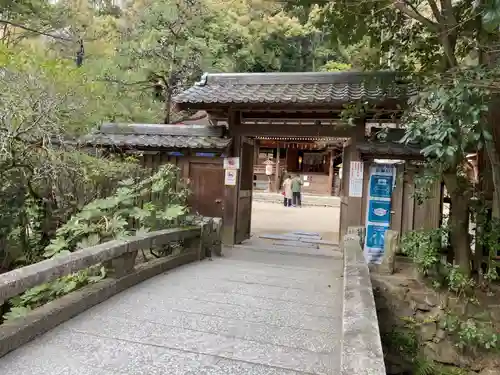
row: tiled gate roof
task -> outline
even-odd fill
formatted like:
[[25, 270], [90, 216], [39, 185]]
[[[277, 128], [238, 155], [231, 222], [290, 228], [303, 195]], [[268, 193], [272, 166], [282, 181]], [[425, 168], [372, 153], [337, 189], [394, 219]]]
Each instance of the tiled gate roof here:
[[191, 105], [202, 104], [292, 104], [313, 105], [330, 104], [336, 106], [359, 101], [380, 102], [386, 100], [396, 100], [405, 102], [410, 97], [416, 94], [416, 88], [402, 80], [403, 75], [393, 72], [378, 72], [374, 73], [356, 72], [339, 72], [319, 73], [243, 73], [221, 74], [205, 74], [200, 81], [177, 96], [174, 100], [178, 105], [187, 107]]
[[78, 143], [95, 146], [122, 147], [172, 148], [177, 149], [223, 149], [227, 147], [231, 141], [231, 139], [223, 137], [223, 129], [220, 127], [215, 127], [191, 125], [136, 124], [103, 124], [98, 130], [81, 138]]

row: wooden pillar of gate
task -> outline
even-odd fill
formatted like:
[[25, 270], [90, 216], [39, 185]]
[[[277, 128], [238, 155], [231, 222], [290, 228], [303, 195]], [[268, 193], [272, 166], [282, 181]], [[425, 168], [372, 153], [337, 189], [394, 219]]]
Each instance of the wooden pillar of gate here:
[[254, 165], [258, 165], [260, 150], [260, 143], [258, 139], [255, 139], [254, 142]]
[[[224, 245], [231, 246], [235, 245], [235, 236], [237, 228], [237, 217], [241, 175], [241, 169], [236, 170], [236, 184], [233, 186], [224, 185], [225, 192], [224, 199], [223, 226], [222, 235], [222, 241]], [[227, 157], [241, 157], [242, 140], [242, 136], [232, 136], [232, 142]], [[241, 120], [240, 116], [240, 112], [234, 111], [230, 111], [228, 118], [229, 131], [240, 124]]]
[[[365, 135], [365, 124], [364, 120], [358, 120], [352, 131], [352, 134], [349, 140], [344, 147], [343, 153], [342, 184], [340, 219], [340, 226], [339, 241], [340, 243], [347, 232], [347, 228], [351, 226], [363, 226], [363, 197], [366, 193], [363, 188], [361, 197], [355, 197], [351, 196], [352, 192], [350, 192], [350, 181], [351, 167], [353, 162], [362, 162], [361, 156], [357, 148], [357, 144], [364, 141]], [[365, 172], [363, 176], [367, 176]], [[366, 170], [366, 165], [363, 166]]]

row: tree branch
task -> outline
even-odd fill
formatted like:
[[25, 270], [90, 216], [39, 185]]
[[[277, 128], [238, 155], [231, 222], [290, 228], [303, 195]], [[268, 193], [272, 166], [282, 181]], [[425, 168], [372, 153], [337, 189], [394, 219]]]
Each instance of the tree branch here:
[[39, 35], [43, 35], [51, 38], [66, 41], [73, 41], [75, 40], [55, 35], [28, 27], [23, 25], [12, 22], [7, 20], [1, 19], [0, 20], [0, 24], [9, 25], [15, 27], [20, 28], [27, 31], [35, 33]]
[[394, 7], [409, 17], [420, 22], [432, 30], [435, 31], [439, 30], [438, 24], [427, 18], [417, 11], [413, 6], [409, 6], [408, 2], [404, 0], [395, 0], [393, 3]]
[[48, 32], [34, 29], [27, 26], [3, 19], [0, 19], [0, 24], [13, 26], [14, 27], [22, 29], [26, 31], [45, 36], [58, 40], [69, 42], [76, 42], [80, 40], [86, 41], [88, 41], [86, 42], [99, 40], [99, 38], [95, 38], [87, 39], [78, 38], [74, 39], [52, 34]]
[[100, 79], [97, 81], [104, 82], [113, 83], [124, 86], [131, 86], [142, 85], [147, 86], [151, 85], [151, 81], [149, 80], [143, 80], [139, 81], [129, 82], [122, 81], [118, 79], [108, 78], [103, 78], [105, 79]]
[[439, 9], [435, 0], [428, 0], [429, 4], [429, 5], [436, 20], [439, 22], [441, 21], [441, 13]]
[[451, 25], [456, 26], [457, 24], [457, 20], [453, 11], [453, 9], [452, 0], [441, 0], [441, 6], [442, 12], [446, 18], [448, 24]]

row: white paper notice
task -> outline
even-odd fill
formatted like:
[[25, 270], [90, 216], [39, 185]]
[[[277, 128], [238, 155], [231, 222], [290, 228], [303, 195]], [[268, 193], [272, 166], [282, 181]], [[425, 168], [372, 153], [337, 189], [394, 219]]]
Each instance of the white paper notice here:
[[363, 162], [355, 161], [350, 162], [349, 188], [349, 197], [362, 197], [363, 189]]
[[224, 157], [223, 165], [224, 169], [239, 169], [240, 167], [240, 158], [238, 157], [226, 157], [225, 159]]
[[225, 185], [228, 186], [235, 186], [236, 184], [237, 174], [237, 170], [233, 169], [226, 169], [225, 172]]

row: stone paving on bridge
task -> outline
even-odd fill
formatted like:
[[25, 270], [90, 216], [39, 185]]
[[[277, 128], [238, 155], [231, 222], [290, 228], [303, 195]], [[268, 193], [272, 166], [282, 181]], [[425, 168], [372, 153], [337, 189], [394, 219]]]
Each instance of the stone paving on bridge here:
[[249, 244], [226, 250], [224, 258], [216, 258], [178, 268], [135, 286], [63, 324], [37, 339], [0, 359], [0, 375], [131, 375], [182, 374], [211, 375], [221, 374], [270, 375], [339, 374], [342, 327], [342, 255], [338, 249], [330, 247], [316, 249], [309, 247], [277, 246], [255, 240]]

